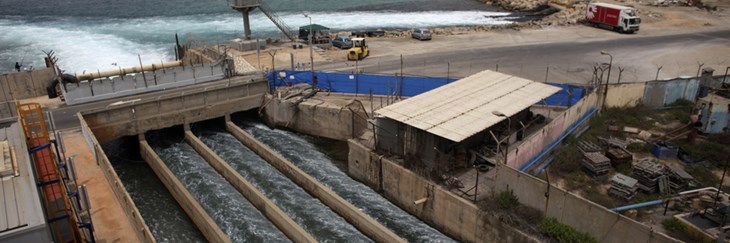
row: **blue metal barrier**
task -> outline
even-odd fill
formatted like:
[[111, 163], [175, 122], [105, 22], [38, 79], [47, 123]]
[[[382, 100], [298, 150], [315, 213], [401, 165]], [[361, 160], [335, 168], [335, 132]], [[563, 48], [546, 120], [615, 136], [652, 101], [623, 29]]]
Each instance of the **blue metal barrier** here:
[[[410, 97], [418, 95], [457, 80], [453, 78], [432, 77], [405, 76], [374, 74], [358, 74], [331, 72], [314, 72], [314, 76], [310, 71], [281, 70], [268, 73], [266, 76], [270, 84], [270, 90], [273, 91], [277, 87], [292, 85], [302, 83], [306, 83], [333, 92], [360, 94], [391, 95]], [[590, 90], [585, 87], [568, 84], [549, 84], [561, 88], [561, 91], [547, 98], [537, 104], [544, 105], [570, 107], [584, 97]], [[311, 81], [316, 77], [316, 85]]]

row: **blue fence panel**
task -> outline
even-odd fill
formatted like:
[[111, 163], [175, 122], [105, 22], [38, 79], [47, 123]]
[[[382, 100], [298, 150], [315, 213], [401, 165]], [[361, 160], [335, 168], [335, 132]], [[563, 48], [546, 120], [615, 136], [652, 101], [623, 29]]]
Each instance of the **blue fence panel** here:
[[[446, 84], [455, 80], [453, 79], [430, 77], [399, 76], [389, 75], [367, 74], [358, 74], [327, 72], [314, 72], [317, 82], [316, 86], [321, 89], [325, 89], [334, 92], [367, 94], [372, 93], [378, 95], [397, 95], [409, 97], [415, 96]], [[299, 71], [283, 70], [269, 73], [265, 76], [269, 79], [272, 91], [277, 87], [291, 85], [301, 83], [307, 83], [312, 85], [313, 76], [311, 72], [307, 71]]]
[[683, 80], [672, 80], [666, 82], [665, 87], [665, 94], [664, 101], [663, 105], [666, 106], [675, 102], [680, 99], [684, 99], [687, 88], [687, 81]]
[[[403, 76], [372, 74], [358, 74], [327, 72], [315, 72], [317, 82], [316, 86], [321, 89], [329, 90], [333, 92], [367, 94], [372, 93], [376, 95], [398, 95], [408, 97], [412, 97], [434, 89], [447, 84], [456, 80], [447, 78], [429, 77]], [[545, 99], [545, 101], [537, 104], [544, 105], [570, 107], [585, 96], [590, 91], [587, 87], [567, 84], [549, 84], [561, 88], [561, 91]], [[312, 84], [313, 74], [308, 71], [300, 71], [285, 70], [268, 73], [267, 76], [270, 82], [272, 91], [277, 87], [303, 83]]]
[[555, 84], [549, 83], [550, 85], [555, 86], [561, 88], [559, 92], [550, 96], [546, 98], [544, 102], [540, 102], [537, 104], [546, 105], [557, 106], [570, 107], [584, 97], [590, 90], [586, 87], [568, 84]]

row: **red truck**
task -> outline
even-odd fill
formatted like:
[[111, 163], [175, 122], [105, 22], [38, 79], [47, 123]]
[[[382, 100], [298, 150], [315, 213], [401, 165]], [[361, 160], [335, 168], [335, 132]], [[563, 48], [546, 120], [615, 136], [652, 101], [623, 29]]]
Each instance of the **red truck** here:
[[637, 16], [637, 12], [635, 8], [605, 3], [588, 3], [586, 14], [586, 19], [591, 25], [618, 31], [624, 33], [633, 33], [639, 30], [641, 19]]

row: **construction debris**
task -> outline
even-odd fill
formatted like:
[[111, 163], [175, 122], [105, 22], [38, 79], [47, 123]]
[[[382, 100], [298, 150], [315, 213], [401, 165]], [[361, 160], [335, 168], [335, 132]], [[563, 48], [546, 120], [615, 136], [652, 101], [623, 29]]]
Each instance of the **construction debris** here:
[[639, 137], [646, 141], [647, 141], [652, 137], [652, 133], [648, 132], [644, 130], [643, 130], [638, 133], [638, 135]]
[[670, 188], [674, 193], [678, 192], [683, 191], [689, 187], [691, 187], [696, 183], [693, 177], [679, 166], [675, 164], [666, 164], [666, 173], [669, 178], [669, 182]]
[[637, 184], [637, 180], [628, 176], [624, 175], [620, 173], [618, 173], [612, 177], [611, 182], [611, 186], [608, 191], [608, 194], [618, 197], [627, 201], [631, 200], [636, 195], [638, 188]]
[[640, 133], [641, 130], [639, 128], [631, 127], [627, 127], [629, 126], [625, 127], [624, 127], [623, 131], [627, 133], [637, 134]]
[[607, 174], [610, 171], [611, 167], [610, 159], [605, 156], [600, 152], [589, 152], [584, 154], [584, 158], [582, 162], [583, 167], [587, 170], [594, 176], [598, 176]]
[[601, 148], [597, 145], [591, 142], [585, 141], [579, 141], [577, 145], [578, 149], [583, 153], [596, 152], [601, 152]]
[[661, 178], [665, 176], [665, 165], [658, 163], [654, 158], [645, 158], [636, 161], [632, 163], [632, 171], [634, 176], [639, 182], [638, 188], [648, 193], [654, 193], [658, 191], [659, 187], [659, 182]]
[[611, 137], [607, 138], [601, 137], [599, 137], [597, 138], [610, 146], [622, 148], [626, 149], [629, 143], [621, 139], [617, 138], [611, 136]]
[[606, 156], [611, 160], [611, 163], [613, 167], [617, 167], [620, 165], [630, 163], [633, 161], [633, 157], [632, 153], [631, 153], [625, 149], [619, 148], [611, 148], [606, 152]]

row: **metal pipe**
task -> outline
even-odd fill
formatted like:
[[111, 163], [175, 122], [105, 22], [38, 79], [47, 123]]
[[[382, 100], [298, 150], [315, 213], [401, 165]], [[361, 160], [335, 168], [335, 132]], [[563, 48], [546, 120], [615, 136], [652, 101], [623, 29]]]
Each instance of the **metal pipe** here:
[[626, 211], [627, 210], [645, 207], [657, 205], [661, 204], [666, 201], [664, 200], [666, 199], [659, 199], [657, 200], [640, 203], [623, 206], [611, 209], [611, 211], [618, 212]]
[[616, 212], [620, 212], [632, 209], [647, 207], [661, 204], [668, 201], [677, 200], [682, 196], [686, 196], [686, 195], [695, 193], [703, 191], [714, 190], [720, 192], [714, 187], [707, 187], [698, 189], [690, 190], [678, 193], [678, 196], [673, 197], [665, 199], [661, 199], [640, 203], [622, 206], [611, 209], [609, 210]]
[[424, 198], [414, 201], [414, 205], [418, 205], [426, 202], [427, 200], [427, 198]]
[[[146, 71], [153, 71], [156, 66], [152, 64], [147, 65], [139, 66], [132, 67], [122, 68], [121, 67], [117, 70], [108, 70], [95, 73], [89, 73], [85, 74], [77, 75], [77, 79], [82, 80], [87, 80], [107, 77], [114, 76], [119, 76], [130, 73], [136, 73]], [[182, 65], [182, 61], [169, 61], [171, 62], [166, 62], [162, 64], [165, 67], [173, 67]]]

